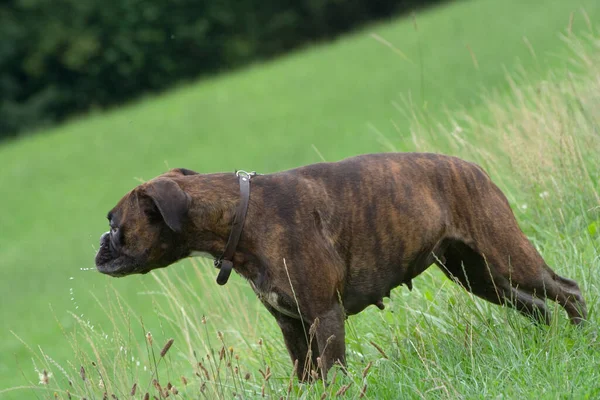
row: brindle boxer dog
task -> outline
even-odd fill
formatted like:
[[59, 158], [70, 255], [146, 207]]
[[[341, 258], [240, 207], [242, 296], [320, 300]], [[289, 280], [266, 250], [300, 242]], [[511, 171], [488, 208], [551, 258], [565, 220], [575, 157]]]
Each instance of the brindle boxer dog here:
[[[505, 196], [480, 167], [457, 158], [435, 154], [391, 153], [358, 156], [334, 163], [320, 163], [269, 175], [201, 174], [185, 169], [174, 169], [133, 189], [109, 212], [110, 231], [102, 236], [96, 263], [99, 272], [118, 277], [164, 267], [198, 252], [206, 253], [220, 260], [228, 252], [219, 276], [220, 284], [225, 283], [231, 267], [248, 281], [281, 328], [292, 362], [298, 360], [298, 379], [306, 379], [310, 370], [320, 361], [324, 374], [336, 362], [345, 363], [345, 318], [371, 305], [383, 308], [382, 297], [389, 297], [391, 289], [403, 284], [411, 288], [412, 280], [435, 263], [448, 277], [476, 295], [493, 303], [510, 306], [542, 323], [550, 323], [550, 314], [545, 304], [546, 298], [558, 302], [576, 325], [587, 318], [585, 303], [577, 283], [553, 272], [520, 229]], [[314, 324], [315, 338], [309, 350], [305, 328]]]

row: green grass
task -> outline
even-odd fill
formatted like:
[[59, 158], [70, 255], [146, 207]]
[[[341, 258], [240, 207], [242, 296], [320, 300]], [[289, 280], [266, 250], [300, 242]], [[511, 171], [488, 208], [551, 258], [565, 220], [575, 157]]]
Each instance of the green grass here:
[[[182, 166], [204, 172], [241, 168], [268, 172], [321, 160], [313, 146], [328, 160], [395, 147], [399, 150], [433, 150], [460, 155], [481, 162], [507, 192], [523, 228], [557, 271], [580, 280], [591, 309], [592, 327], [581, 332], [569, 329], [562, 314], [551, 328], [535, 328], [512, 312], [475, 301], [433, 270], [417, 280], [413, 293], [397, 288], [385, 312], [370, 309], [348, 321], [349, 375], [328, 391], [354, 381], [347, 395], [356, 397], [366, 380], [370, 397], [517, 398], [598, 397], [599, 355], [594, 311], [598, 303], [598, 237], [595, 231], [599, 168], [596, 161], [599, 93], [595, 66], [572, 65], [576, 43], [565, 44], [558, 34], [566, 32], [573, 11], [572, 32], [590, 32], [581, 5], [592, 22], [600, 17], [600, 4], [595, 1], [478, 1], [450, 3], [416, 15], [417, 26], [409, 19], [369, 27], [350, 36], [226, 76], [199, 83], [108, 113], [86, 117], [49, 131], [0, 146], [2, 209], [0, 220], [1, 317], [0, 397], [32, 398], [34, 391], [1, 392], [1, 388], [38, 383], [31, 357], [41, 350], [57, 364], [42, 356], [35, 365], [53, 371], [52, 390], [69, 388], [57, 363], [71, 376], [76, 393], [101, 393], [91, 361], [95, 360], [115, 390], [150, 379], [143, 366], [177, 380], [182, 373], [192, 380], [192, 348], [202, 357], [222, 345], [214, 332], [220, 330], [239, 353], [242, 370], [251, 372], [248, 390], [263, 390], [258, 369], [268, 364], [274, 372], [264, 389], [272, 395], [285, 394], [290, 367], [276, 326], [240, 278], [234, 277], [225, 289], [214, 284], [214, 270], [187, 260], [162, 272], [117, 280], [79, 269], [93, 267], [94, 247], [107, 225], [103, 215], [140, 179], [149, 179], [169, 167]], [[159, 349], [169, 336], [177, 339], [166, 360], [156, 369], [144, 345], [144, 333], [152, 330]], [[512, 89], [506, 79], [506, 68], [514, 71], [519, 64], [526, 72]], [[84, 386], [78, 377], [79, 365], [85, 365], [96, 386]], [[293, 387], [293, 391], [319, 396], [323, 387]], [[562, 72], [565, 67], [584, 72], [574, 83]], [[230, 390], [208, 381], [206, 391]], [[378, 343], [389, 358], [384, 358], [368, 341]], [[371, 32], [391, 43], [395, 50], [370, 36]], [[363, 378], [361, 371], [370, 360], [375, 363]], [[199, 384], [196, 379], [187, 393], [197, 393]], [[411, 103], [404, 114], [395, 104]], [[481, 94], [498, 92], [492, 101]], [[210, 316], [205, 327], [200, 321], [203, 314]], [[597, 60], [596, 54], [577, 51]], [[549, 198], [538, 196], [548, 190]]]

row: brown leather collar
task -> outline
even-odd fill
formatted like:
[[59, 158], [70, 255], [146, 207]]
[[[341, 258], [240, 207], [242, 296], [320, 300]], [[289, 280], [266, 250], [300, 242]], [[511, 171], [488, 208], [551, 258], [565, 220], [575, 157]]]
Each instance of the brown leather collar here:
[[226, 284], [233, 268], [233, 259], [243, 228], [248, 207], [250, 194], [250, 179], [258, 174], [254, 172], [236, 171], [236, 175], [239, 179], [240, 193], [240, 201], [237, 207], [236, 212], [229, 237], [223, 253], [219, 258], [215, 259], [214, 265], [220, 269], [216, 282], [220, 285]]

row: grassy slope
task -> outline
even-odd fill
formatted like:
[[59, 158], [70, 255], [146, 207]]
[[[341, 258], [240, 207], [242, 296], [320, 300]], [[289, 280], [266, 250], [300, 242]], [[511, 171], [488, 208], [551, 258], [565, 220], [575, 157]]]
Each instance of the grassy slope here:
[[[480, 87], [505, 90], [503, 66], [519, 61], [529, 70], [540, 73], [551, 67], [565, 64], [562, 57], [547, 56], [561, 47], [558, 33], [567, 27], [570, 12], [584, 5], [592, 20], [600, 17], [600, 5], [594, 1], [566, 2], [559, 0], [536, 2], [486, 0], [448, 4], [418, 16], [418, 35], [409, 19], [373, 27], [330, 43], [228, 76], [189, 86], [157, 99], [153, 99], [104, 115], [93, 116], [1, 147], [0, 189], [4, 213], [0, 217], [0, 268], [6, 277], [0, 283], [2, 328], [0, 387], [17, 384], [13, 354], [26, 372], [31, 372], [26, 349], [7, 332], [13, 330], [33, 346], [40, 345], [60, 360], [70, 354], [47, 304], [51, 303], [57, 318], [68, 329], [74, 324], [66, 311], [75, 309], [69, 289], [74, 288], [79, 312], [94, 322], [104, 320], [88, 291], [101, 296], [108, 285], [118, 289], [140, 315], [147, 315], [151, 308], [138, 293], [140, 286], [156, 287], [151, 276], [116, 281], [78, 269], [91, 267], [97, 238], [106, 226], [103, 215], [122, 194], [136, 183], [134, 177], [150, 178], [170, 166], [184, 166], [201, 171], [231, 170], [242, 167], [266, 172], [319, 160], [310, 146], [314, 144], [329, 161], [382, 148], [366, 124], [373, 125], [393, 136], [392, 118], [404, 133], [407, 127], [391, 103], [410, 93], [416, 105], [426, 108], [429, 117], [440, 118], [442, 108], [478, 107]], [[413, 61], [407, 61], [368, 36], [372, 31], [394, 44]], [[525, 35], [539, 56], [535, 61], [522, 40]], [[478, 69], [474, 67], [467, 43], [477, 57]], [[584, 28], [584, 22], [578, 13], [574, 28]]]

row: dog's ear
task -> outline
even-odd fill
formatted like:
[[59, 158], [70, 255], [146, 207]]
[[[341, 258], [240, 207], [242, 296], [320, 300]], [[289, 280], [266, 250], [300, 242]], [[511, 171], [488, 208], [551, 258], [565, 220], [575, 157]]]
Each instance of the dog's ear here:
[[182, 190], [176, 182], [170, 179], [157, 179], [150, 182], [145, 188], [145, 192], [153, 201], [169, 228], [175, 232], [180, 232], [185, 218], [187, 214], [191, 200], [190, 196]]

